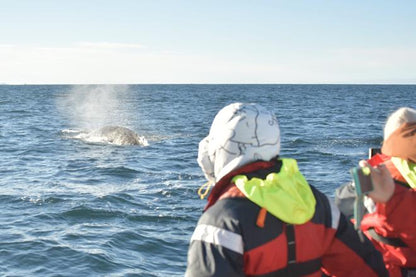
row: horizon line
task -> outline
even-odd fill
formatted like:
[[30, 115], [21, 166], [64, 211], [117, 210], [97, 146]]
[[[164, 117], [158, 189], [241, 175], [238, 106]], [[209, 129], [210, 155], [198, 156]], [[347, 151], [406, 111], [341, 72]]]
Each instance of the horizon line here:
[[120, 85], [120, 86], [125, 85], [129, 86], [130, 85], [416, 85], [416, 81], [415, 83], [0, 83], [0, 86], [31, 86], [42, 85], [44, 86], [49, 85], [53, 86], [64, 85], [95, 86], [111, 86], [111, 85], [115, 86]]

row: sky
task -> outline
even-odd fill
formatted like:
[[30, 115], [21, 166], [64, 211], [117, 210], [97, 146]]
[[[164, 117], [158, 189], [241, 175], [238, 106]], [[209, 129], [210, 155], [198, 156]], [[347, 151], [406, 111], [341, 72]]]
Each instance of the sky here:
[[295, 0], [210, 1], [154, 0], [145, 1], [137, 0], [70, 0], [0, 0], [0, 84], [197, 84], [416, 84], [416, 1], [379, 1]]

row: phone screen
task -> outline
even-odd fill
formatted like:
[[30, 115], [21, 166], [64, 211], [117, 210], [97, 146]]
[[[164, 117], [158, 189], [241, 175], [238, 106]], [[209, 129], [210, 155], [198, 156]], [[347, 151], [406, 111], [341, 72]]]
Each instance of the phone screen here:
[[370, 169], [367, 167], [362, 168], [360, 167], [356, 167], [358, 168], [353, 168], [351, 172], [352, 173], [356, 188], [357, 195], [364, 194], [365, 194], [372, 191], [373, 190], [373, 186], [370, 173]]
[[371, 158], [375, 155], [377, 154], [381, 154], [381, 149], [379, 148], [369, 148], [369, 158]]

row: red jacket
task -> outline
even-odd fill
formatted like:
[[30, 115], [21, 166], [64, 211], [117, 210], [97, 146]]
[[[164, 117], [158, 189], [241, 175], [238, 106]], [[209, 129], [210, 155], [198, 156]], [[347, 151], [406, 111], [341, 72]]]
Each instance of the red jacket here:
[[315, 213], [312, 218], [304, 224], [296, 225], [287, 224], [244, 197], [230, 181], [233, 176], [243, 174], [250, 178], [254, 177], [263, 178], [272, 172], [280, 172], [281, 163], [277, 161], [254, 163], [232, 172], [220, 180], [215, 186], [210, 195], [208, 204], [205, 211], [202, 215], [191, 239], [188, 255], [188, 264], [185, 276], [314, 276], [318, 277], [322, 276], [322, 271], [331, 276], [386, 276], [387, 274], [380, 254], [367, 238], [362, 244], [352, 225], [326, 196], [311, 186], [316, 202]]
[[[402, 276], [401, 268], [416, 268], [416, 190], [398, 183], [405, 183], [404, 179], [395, 167], [388, 156], [380, 154], [378, 154], [368, 161], [373, 166], [383, 163], [385, 163], [391, 174], [396, 181], [395, 191], [391, 199], [386, 203], [376, 205], [376, 212], [365, 215], [361, 224], [362, 229], [374, 244], [378, 250], [382, 252], [384, 261], [391, 276]], [[368, 233], [371, 228], [381, 237], [399, 239], [407, 246], [395, 246], [384, 243]]]

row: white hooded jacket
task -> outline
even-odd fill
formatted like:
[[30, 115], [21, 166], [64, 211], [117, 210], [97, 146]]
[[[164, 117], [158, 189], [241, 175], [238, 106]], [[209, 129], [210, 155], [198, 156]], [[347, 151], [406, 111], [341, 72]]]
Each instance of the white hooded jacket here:
[[198, 162], [208, 180], [215, 183], [228, 173], [237, 168], [248, 163], [260, 160], [264, 161], [268, 161], [279, 154], [280, 150], [280, 133], [278, 121], [274, 114], [258, 104], [253, 104], [233, 103], [221, 109], [214, 119], [208, 136], [201, 141], [199, 145]]

